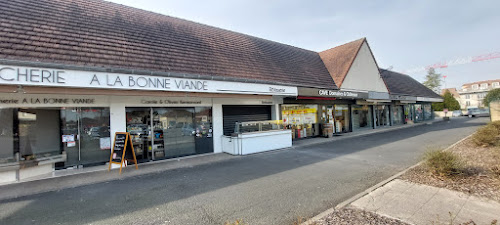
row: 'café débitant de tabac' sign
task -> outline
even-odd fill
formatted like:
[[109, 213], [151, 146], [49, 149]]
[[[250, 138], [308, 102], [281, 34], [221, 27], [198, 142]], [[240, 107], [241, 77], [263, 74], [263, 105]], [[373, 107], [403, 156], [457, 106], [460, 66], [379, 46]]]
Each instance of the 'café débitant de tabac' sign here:
[[64, 87], [97, 88], [146, 90], [167, 91], [199, 92], [216, 93], [255, 94], [271, 95], [292, 96], [297, 96], [297, 87], [276, 85], [220, 81], [157, 76], [128, 74], [110, 73], [104, 73], [88, 71], [62, 70], [43, 68], [8, 66], [0, 65], [0, 84], [15, 85], [32, 85], [41, 86]]

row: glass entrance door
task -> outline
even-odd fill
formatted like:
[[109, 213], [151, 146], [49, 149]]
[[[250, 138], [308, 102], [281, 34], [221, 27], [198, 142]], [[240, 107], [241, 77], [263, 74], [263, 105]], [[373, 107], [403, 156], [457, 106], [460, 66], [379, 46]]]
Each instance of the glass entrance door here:
[[70, 167], [74, 166], [103, 164], [109, 160], [111, 142], [110, 133], [109, 108], [63, 108], [61, 111], [61, 118], [62, 124], [61, 128], [63, 149], [67, 154], [67, 160], [64, 167]]

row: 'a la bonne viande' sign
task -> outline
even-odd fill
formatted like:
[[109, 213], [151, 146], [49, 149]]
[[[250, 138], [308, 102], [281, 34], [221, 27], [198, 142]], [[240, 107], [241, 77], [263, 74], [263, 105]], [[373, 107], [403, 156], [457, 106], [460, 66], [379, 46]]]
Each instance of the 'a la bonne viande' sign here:
[[242, 83], [221, 81], [190, 79], [142, 75], [110, 73], [101, 73], [89, 71], [62, 70], [43, 68], [39, 68], [8, 66], [0, 65], [0, 84], [48, 86], [59, 87], [101, 88], [114, 89], [153, 90], [162, 91], [204, 92], [211, 93], [225, 93], [248, 94], [278, 95], [285, 96], [297, 96], [297, 88], [289, 86], [273, 85], [249, 83]]

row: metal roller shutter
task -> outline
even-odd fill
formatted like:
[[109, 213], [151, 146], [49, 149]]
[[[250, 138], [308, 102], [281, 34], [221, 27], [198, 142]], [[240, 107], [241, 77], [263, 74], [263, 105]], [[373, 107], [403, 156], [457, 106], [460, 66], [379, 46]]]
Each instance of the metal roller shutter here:
[[234, 131], [235, 123], [238, 122], [259, 121], [266, 120], [271, 120], [271, 106], [223, 106], [223, 131], [224, 135], [231, 135]]

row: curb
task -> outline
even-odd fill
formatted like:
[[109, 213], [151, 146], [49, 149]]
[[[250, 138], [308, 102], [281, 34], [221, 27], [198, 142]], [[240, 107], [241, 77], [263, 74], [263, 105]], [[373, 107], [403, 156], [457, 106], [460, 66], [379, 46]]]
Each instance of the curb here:
[[[355, 201], [368, 194], [390, 182], [407, 172], [409, 170], [421, 165], [425, 161], [421, 161], [416, 164], [411, 166], [400, 172], [399, 172], [385, 180], [376, 184], [373, 186], [340, 203], [334, 207], [327, 210], [317, 215], [301, 224], [299, 225], [312, 225], [316, 222], [323, 218], [332, 213], [337, 209], [345, 207]], [[475, 132], [463, 138], [451, 145], [442, 151], [448, 151], [452, 148], [461, 143], [467, 139], [473, 136], [476, 132]]]

